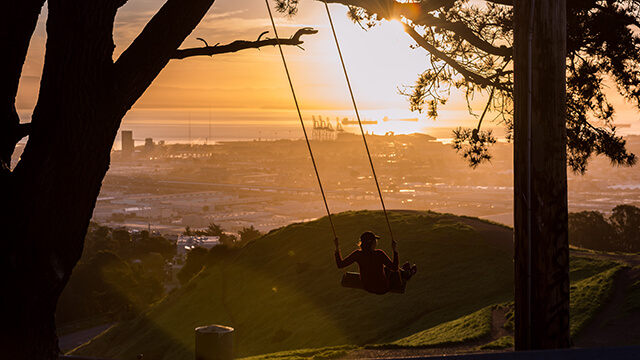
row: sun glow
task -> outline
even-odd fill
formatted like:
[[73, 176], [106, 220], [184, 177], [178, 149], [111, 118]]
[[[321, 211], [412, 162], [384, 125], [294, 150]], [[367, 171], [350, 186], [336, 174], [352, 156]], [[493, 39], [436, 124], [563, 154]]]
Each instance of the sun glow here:
[[[160, 129], [179, 129], [185, 133], [178, 138], [213, 137], [239, 139], [264, 137], [268, 127], [279, 127], [272, 133], [294, 138], [299, 124], [290, 89], [277, 48], [265, 47], [258, 50], [249, 50], [212, 57], [198, 57], [171, 61], [124, 119], [123, 124], [153, 137], [168, 138]], [[447, 111], [456, 109], [456, 115], [469, 117], [466, 111], [457, 111], [467, 106], [452, 98], [436, 123], [422, 114], [409, 112], [407, 99], [398, 91], [413, 85], [418, 76], [429, 66], [425, 51], [411, 48], [413, 41], [405, 32], [401, 20], [384, 20], [367, 30], [345, 17], [346, 7], [332, 3], [330, 10], [351, 86], [361, 118], [376, 121], [376, 125], [365, 125], [366, 131], [381, 135], [388, 132], [399, 134], [419, 132], [433, 133], [433, 127], [448, 127], [452, 121], [447, 116]], [[288, 37], [303, 27], [314, 27], [319, 33], [305, 37], [301, 47], [284, 47], [284, 51], [304, 120], [310, 122], [313, 115], [331, 118], [335, 127], [335, 118], [356, 120], [355, 112], [324, 5], [317, 2], [302, 2], [297, 16], [290, 18], [275, 16], [280, 37]], [[250, 40], [269, 29], [268, 37], [273, 34], [264, 3], [256, 0], [245, 2], [220, 2], [185, 41], [183, 48], [202, 46], [197, 37], [225, 44], [236, 39]], [[123, 9], [118, 19], [115, 39], [121, 51], [156, 9], [147, 11], [131, 5]], [[42, 54], [30, 57], [24, 72], [35, 75], [24, 79], [18, 96], [21, 118], [27, 119], [36, 100]], [[157, 133], [147, 129], [152, 124], [158, 125]], [[360, 131], [351, 125], [346, 127], [348, 131]], [[201, 127], [203, 134], [194, 134]], [[44, 21], [40, 29], [44, 35]], [[194, 133], [189, 136], [190, 126]], [[44, 44], [42, 35], [39, 44]]]

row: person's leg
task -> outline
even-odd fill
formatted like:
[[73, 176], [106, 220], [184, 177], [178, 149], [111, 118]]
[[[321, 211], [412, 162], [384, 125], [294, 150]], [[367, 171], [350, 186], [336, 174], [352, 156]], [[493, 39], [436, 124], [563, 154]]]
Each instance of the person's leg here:
[[403, 281], [407, 281], [409, 280], [411, 276], [410, 271], [408, 271], [403, 267], [401, 268], [399, 268], [398, 272], [399, 272], [401, 279], [405, 280]]
[[415, 264], [411, 266], [409, 262], [405, 262], [400, 270], [403, 279], [407, 280], [408, 281], [412, 276], [416, 274], [417, 270], [417, 266]]
[[[397, 271], [394, 271], [390, 269], [385, 266], [384, 269], [385, 275], [387, 279], [387, 280], [391, 282], [392, 274]], [[405, 277], [405, 273], [407, 273], [403, 270], [405, 269], [399, 268], [397, 272], [400, 274], [401, 279], [406, 280]]]

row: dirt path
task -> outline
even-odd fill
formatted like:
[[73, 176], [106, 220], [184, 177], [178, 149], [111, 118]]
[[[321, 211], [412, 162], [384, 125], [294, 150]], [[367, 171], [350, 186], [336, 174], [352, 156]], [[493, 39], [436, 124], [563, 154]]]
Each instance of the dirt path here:
[[513, 332], [508, 330], [504, 328], [506, 321], [506, 315], [510, 310], [511, 308], [504, 307], [506, 308], [500, 308], [492, 310], [492, 325], [491, 340], [489, 341], [494, 341], [501, 338], [505, 336], [513, 336]]
[[80, 331], [59, 337], [59, 345], [60, 349], [64, 352], [71, 350], [83, 344], [97, 336], [108, 329], [115, 324], [105, 324]]
[[608, 260], [618, 262], [624, 264], [632, 268], [640, 266], [640, 255], [633, 254], [615, 253], [607, 253], [595, 252], [590, 250], [580, 249], [572, 249], [572, 255], [576, 255], [581, 257], [585, 257], [602, 260]]
[[632, 268], [627, 268], [620, 271], [615, 280], [615, 291], [612, 298], [602, 311], [597, 314], [588, 328], [583, 331], [584, 332], [574, 339], [574, 346], [579, 347], [625, 346], [637, 344], [640, 337], [640, 313], [631, 313], [625, 314], [624, 309], [624, 304], [628, 287], [640, 279], [640, 271]]

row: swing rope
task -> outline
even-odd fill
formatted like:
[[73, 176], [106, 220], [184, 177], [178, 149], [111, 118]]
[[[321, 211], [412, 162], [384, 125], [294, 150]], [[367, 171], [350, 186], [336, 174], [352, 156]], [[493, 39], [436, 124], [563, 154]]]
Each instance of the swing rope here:
[[362, 137], [365, 147], [375, 182], [381, 203], [383, 211], [388, 228], [391, 240], [395, 242], [393, 235], [389, 219], [383, 198], [376, 173], [372, 159], [359, 113], [352, 88], [342, 54], [328, 5], [326, 0], [323, 0], [333, 35], [334, 39], [341, 63], [352, 102], [358, 122]]
[[322, 183], [319, 174], [315, 159], [311, 148], [310, 143], [301, 113], [296, 95], [291, 78], [285, 58], [279, 38], [268, 0], [265, 0], [269, 15], [276, 39], [281, 57], [283, 63], [295, 104], [298, 116], [301, 124], [308, 149], [313, 165], [318, 183], [321, 192], [325, 207], [331, 227], [334, 237], [337, 238], [335, 227], [333, 223], [331, 215]]

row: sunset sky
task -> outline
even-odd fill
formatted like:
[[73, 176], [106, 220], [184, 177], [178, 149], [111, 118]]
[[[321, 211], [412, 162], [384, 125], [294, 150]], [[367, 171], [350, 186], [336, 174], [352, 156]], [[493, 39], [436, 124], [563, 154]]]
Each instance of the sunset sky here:
[[[215, 123], [242, 122], [248, 125], [276, 121], [294, 122], [298, 120], [278, 50], [274, 47], [208, 57], [199, 57], [171, 61], [122, 122], [124, 127], [139, 122], [183, 121], [204, 122], [213, 116]], [[436, 122], [422, 114], [409, 113], [407, 100], [397, 92], [399, 87], [413, 84], [417, 77], [428, 66], [425, 50], [409, 48], [414, 42], [403, 32], [400, 23], [386, 21], [366, 32], [348, 19], [346, 6], [330, 5], [334, 22], [361, 116], [381, 121], [384, 115], [390, 118], [419, 118], [419, 122], [389, 122], [375, 132], [427, 132], [434, 127], [473, 126], [475, 120], [468, 112], [464, 99], [458, 94], [454, 94]], [[303, 37], [305, 51], [295, 47], [285, 47], [285, 52], [300, 105], [306, 120], [312, 115], [355, 117], [322, 1], [300, 1], [299, 14], [289, 19], [277, 13], [275, 20], [281, 37], [288, 37], [299, 28], [309, 26], [319, 30], [319, 34]], [[218, 0], [200, 24], [184, 42], [182, 48], [203, 46], [196, 38], [205, 38], [209, 44], [225, 44], [238, 39], [253, 40], [262, 32], [268, 30], [273, 35], [265, 3], [261, 0]], [[45, 37], [44, 24], [46, 17], [45, 9], [32, 43], [18, 97], [18, 105], [23, 123], [28, 120], [37, 97], [37, 89], [43, 58]], [[126, 48], [162, 4], [164, 0], [132, 0], [119, 11], [115, 27], [116, 57]], [[483, 105], [478, 102], [474, 109], [480, 113]]]

